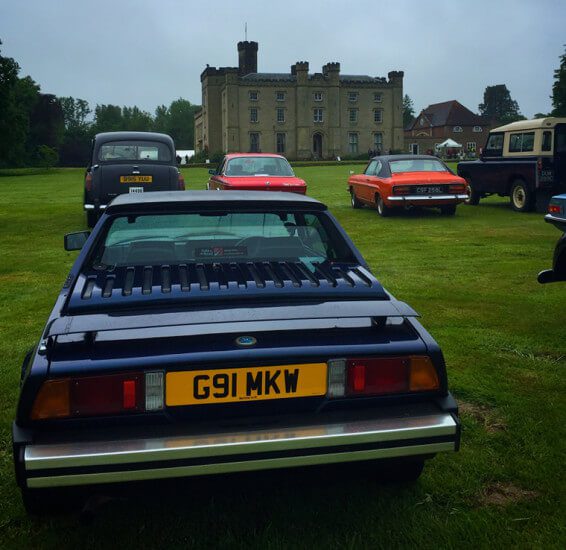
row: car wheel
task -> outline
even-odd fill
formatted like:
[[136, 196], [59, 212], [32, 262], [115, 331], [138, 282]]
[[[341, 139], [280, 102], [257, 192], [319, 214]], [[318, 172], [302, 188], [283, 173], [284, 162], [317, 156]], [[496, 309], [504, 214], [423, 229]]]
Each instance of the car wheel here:
[[96, 224], [98, 219], [98, 217], [97, 213], [93, 210], [88, 210], [86, 211], [87, 225], [89, 228], [93, 228]]
[[510, 195], [510, 203], [513, 210], [520, 212], [527, 212], [532, 210], [534, 205], [534, 195], [523, 181], [517, 180], [512, 185]]
[[440, 207], [441, 215], [446, 216], [451, 216], [455, 215], [457, 206], [455, 205], [448, 205]]
[[419, 478], [423, 471], [425, 462], [424, 459], [398, 459], [394, 460], [380, 461], [376, 462], [377, 470], [377, 480], [383, 483], [409, 483], [414, 482]]
[[378, 214], [382, 217], [388, 217], [391, 213], [391, 208], [387, 207], [384, 202], [380, 194], [376, 195], [376, 202], [377, 210]]
[[466, 178], [467, 185], [466, 189], [468, 197], [464, 202], [468, 205], [472, 205], [474, 206], [479, 204], [480, 200], [480, 195], [474, 188], [469, 178]]
[[362, 204], [357, 198], [353, 189], [350, 190], [351, 200], [351, 204], [352, 208], [357, 209], [361, 208]]

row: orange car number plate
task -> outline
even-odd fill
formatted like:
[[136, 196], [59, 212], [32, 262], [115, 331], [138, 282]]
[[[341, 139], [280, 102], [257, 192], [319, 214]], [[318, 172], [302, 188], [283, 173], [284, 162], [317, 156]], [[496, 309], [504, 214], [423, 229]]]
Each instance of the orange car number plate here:
[[260, 367], [174, 372], [166, 373], [166, 406], [173, 406], [238, 402], [301, 397], [320, 396], [327, 393], [327, 363], [311, 363]]
[[120, 176], [120, 183], [152, 183], [153, 179], [154, 178], [150, 175], [129, 175], [125, 176]]

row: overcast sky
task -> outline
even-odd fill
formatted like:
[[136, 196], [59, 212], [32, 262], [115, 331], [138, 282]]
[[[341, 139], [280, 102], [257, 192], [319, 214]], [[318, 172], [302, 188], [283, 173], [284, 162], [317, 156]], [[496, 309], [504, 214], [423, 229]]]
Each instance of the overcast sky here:
[[244, 22], [248, 28], [248, 39], [259, 42], [258, 65], [259, 72], [288, 72], [291, 64], [299, 60], [310, 61], [310, 72], [319, 72], [327, 61], [339, 61], [342, 73], [384, 76], [391, 70], [405, 70], [404, 91], [413, 99], [416, 112], [431, 103], [456, 99], [475, 112], [487, 85], [506, 84], [525, 117], [550, 110], [553, 76], [566, 42], [566, 0], [382, 0], [364, 1], [280, 0], [276, 2], [253, 0], [93, 0], [0, 0], [0, 38], [3, 42], [2, 55], [15, 58], [21, 67], [20, 76], [29, 75], [40, 85], [43, 92], [86, 99], [93, 109], [97, 103], [137, 106], [153, 113], [156, 107], [181, 97], [201, 104], [200, 74], [208, 62], [211, 66], [237, 66], [237, 42], [244, 39]]

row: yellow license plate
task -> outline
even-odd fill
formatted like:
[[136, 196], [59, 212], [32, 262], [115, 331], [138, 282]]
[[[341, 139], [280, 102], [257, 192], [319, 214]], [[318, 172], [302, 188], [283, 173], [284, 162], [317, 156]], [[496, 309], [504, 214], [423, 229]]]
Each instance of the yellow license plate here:
[[127, 176], [120, 176], [120, 183], [152, 183], [153, 179], [154, 178], [150, 175], [131, 175]]
[[173, 406], [253, 401], [275, 399], [317, 396], [325, 395], [327, 391], [327, 363], [311, 363], [248, 368], [171, 372], [166, 374], [166, 406]]

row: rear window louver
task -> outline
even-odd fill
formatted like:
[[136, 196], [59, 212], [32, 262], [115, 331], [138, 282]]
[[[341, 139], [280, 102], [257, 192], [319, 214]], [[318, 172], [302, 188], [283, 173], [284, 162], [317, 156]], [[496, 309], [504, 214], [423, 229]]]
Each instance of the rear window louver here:
[[237, 296], [270, 294], [277, 296], [285, 294], [297, 295], [306, 293], [316, 295], [322, 291], [341, 294], [363, 294], [381, 292], [387, 298], [381, 287], [373, 275], [362, 266], [312, 264], [312, 269], [302, 262], [276, 261], [264, 262], [215, 263], [195, 263], [174, 265], [132, 266], [115, 267], [112, 271], [92, 271], [81, 275], [74, 290], [71, 304], [79, 307], [88, 303], [130, 302], [136, 298], [142, 300], [172, 298], [182, 296], [196, 298], [219, 294]]

